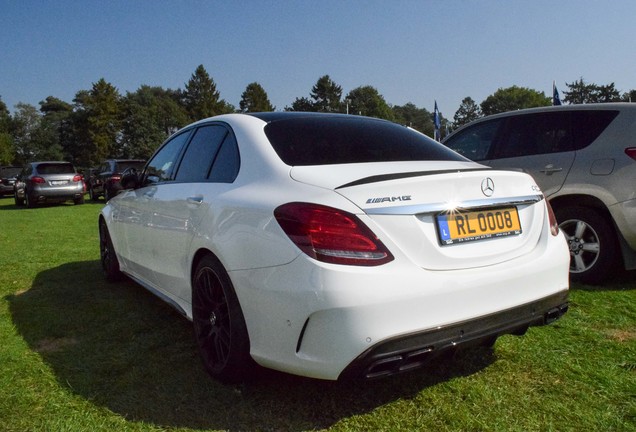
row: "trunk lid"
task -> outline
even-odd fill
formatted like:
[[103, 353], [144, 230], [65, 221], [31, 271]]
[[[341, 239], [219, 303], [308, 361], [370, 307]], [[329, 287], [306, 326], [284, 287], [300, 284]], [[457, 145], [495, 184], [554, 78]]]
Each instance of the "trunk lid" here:
[[291, 176], [298, 181], [334, 190], [360, 208], [360, 214], [368, 217], [368, 225], [397, 257], [398, 251], [420, 267], [432, 270], [448, 270], [488, 266], [511, 260], [532, 252], [548, 228], [542, 194], [532, 177], [521, 172], [492, 170], [478, 164], [469, 162], [401, 162], [391, 163], [292, 168]]

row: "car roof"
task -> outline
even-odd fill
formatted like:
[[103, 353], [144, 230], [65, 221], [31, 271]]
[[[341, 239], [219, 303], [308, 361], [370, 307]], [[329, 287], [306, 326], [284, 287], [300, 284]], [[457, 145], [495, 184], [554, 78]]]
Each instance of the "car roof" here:
[[284, 111], [280, 112], [268, 112], [246, 113], [247, 115], [258, 118], [268, 123], [283, 120], [306, 118], [340, 118], [338, 119], [348, 118], [355, 119], [359, 121], [388, 121], [386, 120], [371, 117], [352, 115], [341, 113], [308, 112], [294, 111]]

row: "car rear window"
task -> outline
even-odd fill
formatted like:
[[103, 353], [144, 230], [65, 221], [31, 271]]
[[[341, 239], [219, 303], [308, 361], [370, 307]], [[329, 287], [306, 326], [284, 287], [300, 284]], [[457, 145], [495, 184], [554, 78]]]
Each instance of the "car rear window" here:
[[42, 164], [38, 165], [37, 170], [38, 174], [74, 174], [75, 170], [72, 164]]
[[274, 149], [283, 162], [292, 166], [303, 166], [341, 164], [372, 162], [414, 161], [465, 161], [466, 159], [439, 143], [411, 129], [386, 121], [362, 117], [332, 116], [307, 116], [274, 121], [265, 126], [265, 132]]
[[4, 168], [0, 168], [0, 176], [4, 178], [14, 177], [18, 175], [20, 173], [21, 169], [20, 167], [8, 167]]
[[142, 171], [145, 165], [145, 162], [118, 162], [116, 169], [120, 172], [124, 173], [123, 172], [130, 168], [133, 168], [139, 171]]

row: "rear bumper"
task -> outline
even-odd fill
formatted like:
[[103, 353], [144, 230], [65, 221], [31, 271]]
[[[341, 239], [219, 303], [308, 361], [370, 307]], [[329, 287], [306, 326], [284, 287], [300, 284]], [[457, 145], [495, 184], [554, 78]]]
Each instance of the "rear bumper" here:
[[474, 319], [430, 330], [402, 336], [384, 341], [370, 348], [354, 360], [339, 376], [339, 380], [358, 379], [369, 379], [383, 377], [415, 369], [425, 365], [427, 361], [446, 350], [473, 344], [487, 343], [504, 334], [523, 334], [529, 327], [550, 324], [568, 311], [568, 290], [558, 293], [527, 304]]
[[84, 195], [84, 190], [83, 185], [81, 182], [79, 185], [71, 187], [59, 188], [35, 188], [30, 194], [33, 200], [43, 202], [41, 201], [70, 200], [79, 198]]
[[[422, 349], [437, 352], [472, 341], [476, 342], [508, 333], [520, 333], [529, 326], [543, 324], [567, 310], [569, 253], [562, 233], [557, 238], [548, 235], [529, 255], [492, 266], [450, 271], [431, 271], [414, 266], [407, 260], [396, 260], [380, 267], [362, 268], [322, 264], [303, 256], [283, 266], [229, 272], [243, 310], [250, 338], [251, 354], [255, 361], [263, 366], [304, 376], [332, 380], [356, 376], [382, 376], [414, 367], [427, 355], [418, 351]], [[385, 367], [380, 364], [394, 356], [408, 356], [407, 360], [397, 359]]]

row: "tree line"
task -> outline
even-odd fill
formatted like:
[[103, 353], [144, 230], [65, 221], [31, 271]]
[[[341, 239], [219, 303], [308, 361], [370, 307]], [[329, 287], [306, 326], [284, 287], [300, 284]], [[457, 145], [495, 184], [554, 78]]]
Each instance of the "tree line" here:
[[[143, 85], [135, 91], [121, 95], [117, 89], [103, 78], [92, 84], [91, 90], [78, 90], [71, 104], [51, 95], [39, 103], [39, 109], [30, 104], [18, 103], [12, 115], [0, 97], [0, 165], [21, 165], [32, 160], [67, 160], [79, 167], [93, 167], [108, 158], [136, 158], [147, 159], [166, 138], [182, 127], [196, 120], [226, 113], [275, 111], [264, 88], [256, 82], [249, 84], [242, 94], [238, 108], [222, 99], [214, 81], [201, 64], [185, 84], [184, 89], [173, 90]], [[327, 75], [320, 77], [307, 96], [296, 98], [284, 111], [300, 111], [346, 113], [381, 118], [412, 127], [430, 136], [434, 135], [433, 113], [409, 103], [401, 106], [389, 105], [374, 86], [359, 86], [343, 96], [343, 89]], [[499, 89], [478, 105], [471, 97], [464, 98], [452, 121], [441, 116], [442, 134], [480, 117], [517, 109], [551, 105], [553, 100], [542, 92], [523, 87], [513, 86]], [[581, 79], [566, 84], [563, 101], [571, 104], [636, 100], [636, 89], [622, 94], [612, 84], [606, 85], [590, 84]]]

